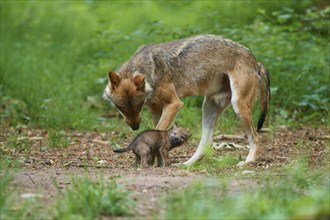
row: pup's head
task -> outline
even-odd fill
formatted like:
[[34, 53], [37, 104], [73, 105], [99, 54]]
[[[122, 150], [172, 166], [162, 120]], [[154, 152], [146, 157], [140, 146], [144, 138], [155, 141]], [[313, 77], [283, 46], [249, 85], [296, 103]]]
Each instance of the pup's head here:
[[185, 143], [191, 135], [191, 132], [188, 130], [184, 128], [180, 127], [175, 127], [169, 131], [169, 135], [171, 144], [171, 148], [177, 147]]
[[112, 102], [123, 116], [127, 124], [134, 130], [140, 129], [139, 128], [141, 120], [140, 113], [144, 103], [147, 92], [146, 89], [146, 84], [144, 75], [136, 73], [134, 74], [127, 74], [123, 77], [114, 72], [110, 71], [108, 75], [109, 77], [109, 82], [107, 86], [104, 91], [103, 97], [107, 100], [112, 101]]

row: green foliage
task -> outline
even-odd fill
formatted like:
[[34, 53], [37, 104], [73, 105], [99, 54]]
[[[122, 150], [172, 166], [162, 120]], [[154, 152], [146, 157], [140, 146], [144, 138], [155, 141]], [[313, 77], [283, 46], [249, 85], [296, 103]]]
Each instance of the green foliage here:
[[84, 8], [63, 2], [55, 4], [51, 2], [1, 2], [1, 93], [6, 95], [4, 100], [1, 96], [1, 104], [5, 109], [9, 108], [9, 113], [16, 114], [10, 107], [11, 102], [18, 103], [20, 108], [16, 111], [24, 111], [26, 117], [30, 123], [47, 127], [54, 127], [58, 126], [88, 128], [92, 127], [91, 119], [95, 120], [98, 114], [85, 107], [88, 102], [87, 97], [94, 94], [88, 89], [92, 86], [98, 85], [97, 78], [85, 70], [84, 65], [91, 57], [81, 55], [85, 49], [85, 43], [91, 34], [84, 27], [85, 25], [94, 26], [84, 12]]
[[[207, 182], [203, 184], [201, 183], [193, 185], [178, 193], [174, 193], [168, 197], [166, 205], [166, 219], [299, 219], [303, 218], [312, 219], [325, 219], [330, 215], [329, 178], [325, 179], [316, 175], [305, 174], [307, 171], [298, 166], [294, 166], [292, 171], [286, 172], [279, 177], [269, 174], [270, 176], [262, 174], [252, 180], [247, 180], [245, 184], [256, 179], [268, 178], [268, 181], [258, 186], [249, 192], [249, 186], [244, 192], [237, 189], [231, 189], [228, 181], [225, 188], [223, 182], [210, 184]], [[237, 175], [236, 178], [242, 178]], [[242, 187], [245, 186], [243, 181]]]
[[[254, 53], [260, 61], [266, 65], [270, 72], [271, 76], [271, 115], [275, 115], [275, 122], [285, 123], [289, 120], [292, 122], [310, 122], [314, 121], [318, 122], [326, 123], [330, 98], [329, 75], [328, 57], [329, 53], [326, 49], [329, 45], [324, 35], [323, 37], [324, 29], [328, 30], [327, 21], [330, 17], [329, 6], [323, 10], [308, 9], [306, 13], [302, 14], [297, 14], [294, 9], [285, 8], [280, 11], [273, 12], [272, 15], [267, 14], [262, 10], [259, 11], [259, 16], [254, 23], [239, 30], [235, 29], [229, 29], [221, 30], [227, 33], [228, 37], [236, 40], [248, 46]], [[320, 16], [314, 21], [321, 20], [319, 28], [323, 31], [316, 31], [313, 22], [305, 22], [309, 19], [311, 11]], [[245, 34], [237, 33], [239, 31]]]
[[[316, 2], [305, 0], [297, 4], [293, 1], [278, 2], [274, 1], [184, 1], [177, 2], [147, 1], [116, 1], [111, 3], [99, 1], [24, 1], [1, 1], [1, 24], [0, 91], [1, 123], [8, 126], [27, 124], [49, 128], [88, 129], [110, 130], [118, 128], [118, 124], [125, 123], [116, 119], [104, 120], [109, 111], [117, 111], [102, 100], [101, 95], [107, 82], [107, 71], [115, 68], [128, 59], [141, 44], [161, 42], [180, 38], [202, 33], [219, 34], [237, 41], [249, 47], [261, 62], [267, 66], [272, 76], [272, 88], [271, 116], [272, 122], [280, 123], [303, 122], [326, 123], [329, 105], [329, 70], [328, 59], [329, 55], [327, 38], [329, 30], [329, 6], [322, 9], [315, 8]], [[197, 122], [190, 119], [193, 112], [199, 114], [202, 98], [186, 98], [185, 105], [189, 110], [177, 118], [180, 124], [190, 126]], [[229, 112], [230, 120], [222, 125], [232, 127], [235, 116]], [[142, 127], [151, 128], [152, 124], [148, 119]]]

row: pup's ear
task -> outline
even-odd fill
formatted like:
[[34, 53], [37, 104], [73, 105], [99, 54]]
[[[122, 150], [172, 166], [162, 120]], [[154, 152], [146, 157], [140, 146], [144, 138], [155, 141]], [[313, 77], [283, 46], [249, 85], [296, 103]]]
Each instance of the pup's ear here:
[[176, 123], [172, 123], [168, 130], [170, 131], [176, 128], [177, 127]]
[[133, 81], [137, 88], [137, 90], [142, 91], [144, 91], [145, 85], [145, 76], [141, 74], [137, 74], [136, 76], [135, 74]]
[[110, 84], [114, 87], [113, 88], [119, 87], [118, 86], [120, 83], [121, 79], [119, 75], [112, 71], [111, 70], [108, 74], [110, 82], [112, 83]]

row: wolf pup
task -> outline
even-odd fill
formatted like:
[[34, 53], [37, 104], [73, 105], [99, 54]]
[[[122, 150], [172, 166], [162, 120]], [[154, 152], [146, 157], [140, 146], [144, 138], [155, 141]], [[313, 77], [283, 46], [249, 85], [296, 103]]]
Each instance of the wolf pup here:
[[170, 166], [169, 151], [176, 147], [180, 146], [185, 143], [190, 136], [190, 131], [180, 127], [176, 127], [169, 131], [151, 130], [145, 131], [141, 133], [130, 143], [128, 147], [119, 149], [113, 149], [114, 152], [119, 153], [126, 152], [132, 150], [136, 157], [136, 165], [154, 165], [155, 157], [157, 157], [158, 166], [163, 166], [161, 165]]
[[196, 152], [185, 164], [191, 165], [204, 156], [206, 148], [212, 143], [214, 126], [220, 114], [231, 104], [235, 112], [240, 119], [248, 137], [250, 149], [246, 160], [239, 162], [239, 166], [256, 160], [259, 144], [258, 135], [252, 121], [252, 112], [256, 97], [260, 95], [261, 112], [258, 123], [258, 131], [262, 126], [268, 113], [270, 96], [270, 76], [266, 68], [258, 62], [250, 50], [240, 44], [220, 36], [208, 35], [199, 35], [184, 39], [162, 43], [145, 45], [139, 48], [132, 57], [115, 72], [109, 71], [109, 82], [104, 91], [104, 98], [112, 101], [124, 117], [128, 125], [134, 130], [138, 129], [141, 121], [140, 112], [143, 104], [150, 110], [156, 130], [166, 130], [174, 119], [178, 111], [183, 105], [179, 98], [190, 96], [204, 96], [202, 119], [202, 136]]

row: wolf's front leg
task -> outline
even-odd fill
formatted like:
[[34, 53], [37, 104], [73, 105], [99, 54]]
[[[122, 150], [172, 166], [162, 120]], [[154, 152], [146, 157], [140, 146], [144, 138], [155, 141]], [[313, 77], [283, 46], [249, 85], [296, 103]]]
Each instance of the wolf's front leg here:
[[167, 130], [171, 124], [180, 108], [183, 106], [183, 102], [182, 102], [178, 99], [176, 99], [164, 106], [160, 119], [156, 127], [156, 129], [161, 130]]

